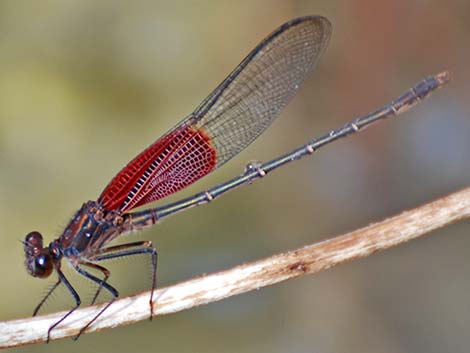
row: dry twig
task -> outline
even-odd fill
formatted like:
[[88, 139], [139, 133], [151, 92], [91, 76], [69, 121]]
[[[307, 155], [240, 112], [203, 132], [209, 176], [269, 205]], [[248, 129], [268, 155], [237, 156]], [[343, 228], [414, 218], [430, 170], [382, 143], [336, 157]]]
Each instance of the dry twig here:
[[[406, 242], [449, 224], [470, 217], [470, 187], [383, 221], [335, 238], [251, 263], [241, 265], [228, 270], [196, 278], [157, 290], [155, 294], [155, 316], [173, 313], [226, 298], [287, 280], [302, 275], [316, 273], [342, 263], [367, 256], [375, 252]], [[31, 318], [4, 322], [0, 322], [0, 348], [11, 347], [46, 341], [48, 327], [62, 317], [64, 312]], [[150, 291], [135, 296], [123, 298], [115, 302], [86, 332], [92, 332], [148, 319], [148, 303]], [[95, 306], [80, 309], [53, 331], [51, 339], [58, 339], [76, 335], [79, 331], [99, 309]]]

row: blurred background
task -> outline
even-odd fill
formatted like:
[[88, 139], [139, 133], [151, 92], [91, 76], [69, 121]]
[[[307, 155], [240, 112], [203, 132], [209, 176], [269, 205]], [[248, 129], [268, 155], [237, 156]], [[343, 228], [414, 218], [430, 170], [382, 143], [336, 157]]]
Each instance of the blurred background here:
[[[0, 235], [1, 282], [0, 321], [28, 317], [53, 281], [32, 279], [25, 271], [21, 241], [30, 230], [41, 230], [47, 243], [57, 236], [83, 202], [96, 199], [108, 182], [130, 159], [194, 109], [261, 39], [282, 23], [299, 15], [322, 14], [334, 24], [330, 44], [313, 75], [270, 130], [229, 164], [177, 196], [189, 195], [241, 173], [248, 160], [267, 160], [383, 105], [429, 74], [450, 69], [454, 79], [449, 86], [398, 119], [381, 124], [326, 148], [314, 156], [272, 173], [267, 178], [225, 196], [215, 202], [170, 218], [155, 228], [123, 240], [151, 239], [159, 250], [159, 286], [164, 286], [205, 273], [213, 272], [339, 235], [468, 186], [470, 178], [470, 45], [470, 2], [461, 0], [333, 1], [329, 0], [151, 1], [5, 1], [0, 2]], [[68, 340], [20, 348], [17, 352], [111, 351], [116, 352], [375, 352], [469, 352], [470, 293], [470, 225], [468, 220], [399, 247], [320, 273], [156, 320], [82, 336], [78, 342]], [[123, 261], [113, 264], [113, 282], [125, 295], [149, 288], [144, 261]], [[58, 310], [71, 301], [63, 289], [45, 310]]]

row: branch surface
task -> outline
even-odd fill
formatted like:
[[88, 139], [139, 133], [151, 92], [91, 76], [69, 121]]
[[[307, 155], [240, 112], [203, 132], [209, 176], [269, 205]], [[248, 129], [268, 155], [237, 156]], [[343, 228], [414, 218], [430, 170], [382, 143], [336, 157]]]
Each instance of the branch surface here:
[[[470, 187], [460, 191], [366, 227], [325, 241], [273, 256], [254, 262], [240, 265], [231, 269], [199, 277], [157, 290], [154, 295], [154, 315], [159, 316], [177, 312], [285, 281], [292, 278], [322, 271], [345, 262], [365, 257], [377, 252], [406, 242], [462, 219], [470, 218]], [[48, 327], [61, 318], [66, 312], [59, 312], [47, 315], [24, 319], [0, 322], [0, 348], [12, 347], [46, 341]], [[111, 305], [99, 319], [88, 328], [86, 332], [93, 332], [105, 329], [129, 324], [149, 318], [149, 302], [150, 292], [145, 292], [138, 295], [122, 298]], [[78, 309], [51, 333], [51, 340], [74, 336], [98, 311], [103, 306], [92, 306]]]

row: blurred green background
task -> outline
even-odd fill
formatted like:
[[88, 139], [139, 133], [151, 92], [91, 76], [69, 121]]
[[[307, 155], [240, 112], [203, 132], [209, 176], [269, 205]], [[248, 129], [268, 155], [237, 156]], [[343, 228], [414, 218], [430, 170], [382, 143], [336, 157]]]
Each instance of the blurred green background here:
[[[470, 2], [461, 0], [331, 1], [242, 0], [238, 1], [0, 1], [0, 234], [1, 284], [0, 321], [29, 316], [52, 280], [40, 281], [25, 274], [21, 241], [30, 230], [40, 230], [48, 242], [57, 236], [83, 201], [94, 200], [123, 165], [173, 125], [192, 111], [262, 38], [287, 19], [310, 14], [322, 14], [331, 20], [334, 29], [330, 45], [315, 72], [272, 128], [228, 165], [181, 194], [188, 195], [239, 174], [249, 160], [266, 160], [384, 104], [428, 74], [447, 69], [453, 73], [453, 84], [396, 121], [384, 123], [328, 147], [314, 156], [276, 172], [213, 203], [173, 217], [150, 230], [123, 240], [151, 239], [159, 250], [159, 284], [163, 286], [329, 238], [426, 202], [466, 186], [470, 179]], [[188, 311], [129, 326], [82, 336], [78, 343], [68, 340], [20, 348], [17, 352], [287, 352], [427, 352], [469, 352], [470, 226], [467, 220], [406, 245], [320, 273]], [[112, 282], [126, 294], [148, 288], [147, 275], [139, 275], [146, 261], [120, 261]], [[56, 296], [59, 302], [68, 298], [63, 291]]]

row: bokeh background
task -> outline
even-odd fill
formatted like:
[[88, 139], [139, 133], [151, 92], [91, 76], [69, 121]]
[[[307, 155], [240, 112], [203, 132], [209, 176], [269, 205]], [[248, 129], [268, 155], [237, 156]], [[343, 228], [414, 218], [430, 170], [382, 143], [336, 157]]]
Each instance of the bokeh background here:
[[[43, 281], [28, 277], [24, 269], [21, 241], [29, 230], [40, 230], [48, 242], [57, 236], [83, 201], [96, 198], [113, 175], [134, 156], [183, 117], [190, 113], [264, 36], [285, 21], [297, 16], [320, 14], [329, 18], [334, 26], [332, 40], [317, 69], [273, 127], [232, 162], [178, 196], [191, 194], [239, 174], [249, 160], [267, 160], [384, 104], [428, 74], [447, 69], [454, 75], [452, 84], [399, 119], [381, 124], [331, 146], [310, 158], [294, 164], [214, 202], [173, 217], [153, 229], [124, 240], [151, 239], [159, 250], [159, 277], [161, 286], [329, 238], [416, 206], [466, 186], [470, 179], [470, 2], [462, 0], [330, 1], [243, 0], [237, 1], [5, 1], [0, 1], [0, 320], [28, 317], [53, 280]], [[466, 222], [447, 227], [417, 241], [320, 273], [156, 320], [82, 336], [78, 343], [68, 340], [20, 348], [16, 352], [271, 352], [415, 352], [468, 352], [470, 319], [470, 223]], [[126, 294], [147, 288], [145, 261], [114, 263], [114, 283]], [[68, 302], [63, 290], [46, 309], [55, 310]]]

